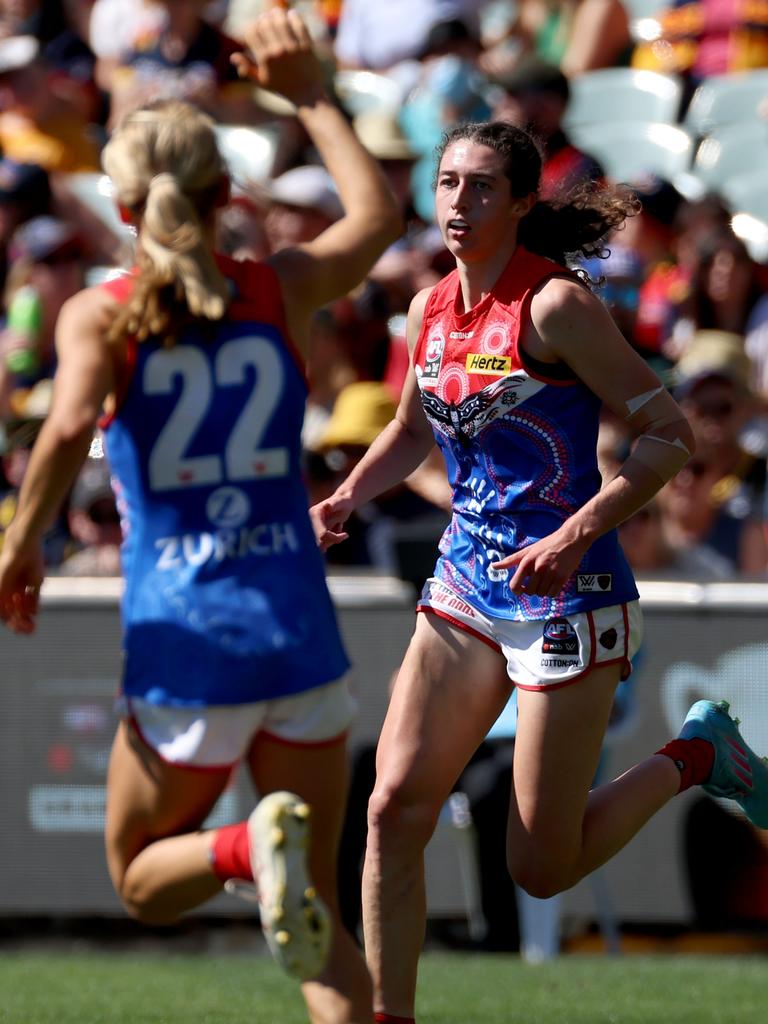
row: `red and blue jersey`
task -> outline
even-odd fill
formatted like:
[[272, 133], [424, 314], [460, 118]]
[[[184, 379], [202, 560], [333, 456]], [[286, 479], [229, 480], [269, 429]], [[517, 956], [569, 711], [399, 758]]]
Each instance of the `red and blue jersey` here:
[[453, 517], [441, 540], [435, 576], [487, 615], [516, 620], [544, 619], [634, 600], [639, 595], [614, 530], [602, 536], [591, 547], [561, 593], [555, 599], [513, 594], [507, 585], [515, 570], [493, 570], [491, 564], [554, 532], [601, 488], [596, 452], [601, 400], [564, 366], [540, 363], [524, 353], [519, 342], [530, 319], [530, 305], [534, 290], [548, 278], [567, 273], [562, 267], [519, 246], [491, 291], [472, 310], [464, 311], [457, 270], [434, 287], [426, 304], [422, 327], [414, 352], [414, 365], [424, 408], [446, 462], [453, 493]]
[[[234, 296], [225, 319], [214, 325], [192, 320], [172, 347], [153, 341], [129, 345], [129, 375], [121, 390], [117, 412], [105, 426], [105, 441], [124, 524], [123, 563], [126, 585], [122, 606], [125, 656], [124, 692], [160, 704], [198, 705], [247, 703], [305, 691], [340, 677], [348, 666], [310, 520], [300, 460], [306, 385], [301, 359], [289, 340], [278, 282], [270, 266], [220, 259], [220, 266], [232, 284]], [[133, 280], [130, 276], [105, 285], [120, 300], [128, 296]]]

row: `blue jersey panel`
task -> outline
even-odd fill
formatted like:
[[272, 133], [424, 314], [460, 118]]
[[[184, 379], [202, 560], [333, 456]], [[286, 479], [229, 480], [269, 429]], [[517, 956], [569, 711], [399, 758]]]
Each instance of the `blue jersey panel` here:
[[161, 704], [225, 704], [249, 702], [297, 693], [340, 677], [348, 667], [325, 577], [324, 564], [312, 531], [300, 460], [300, 437], [306, 391], [303, 376], [277, 325], [254, 320], [221, 323], [213, 338], [190, 326], [173, 347], [139, 344], [132, 380], [118, 414], [106, 430], [106, 441], [124, 521], [123, 559], [126, 584], [123, 606], [125, 659], [124, 691]]

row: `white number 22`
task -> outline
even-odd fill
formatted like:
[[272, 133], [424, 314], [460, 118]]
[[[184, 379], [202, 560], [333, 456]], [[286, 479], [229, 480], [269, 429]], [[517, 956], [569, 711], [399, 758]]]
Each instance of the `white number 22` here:
[[[152, 352], [145, 365], [143, 383], [145, 393], [151, 395], [171, 394], [175, 389], [177, 380], [181, 378], [181, 390], [177, 401], [150, 454], [148, 466], [151, 488], [158, 491], [205, 485], [217, 485], [225, 480], [230, 481], [280, 477], [288, 474], [289, 460], [287, 447], [264, 448], [260, 445], [270, 421], [280, 402], [284, 384], [284, 372], [280, 358], [273, 344], [265, 338], [247, 337], [232, 340], [223, 344], [217, 354], [213, 367], [202, 349], [186, 344]], [[189, 455], [188, 450], [202, 424], [217, 386], [237, 385], [245, 382], [248, 366], [255, 371], [253, 388], [227, 440], [223, 454]]]

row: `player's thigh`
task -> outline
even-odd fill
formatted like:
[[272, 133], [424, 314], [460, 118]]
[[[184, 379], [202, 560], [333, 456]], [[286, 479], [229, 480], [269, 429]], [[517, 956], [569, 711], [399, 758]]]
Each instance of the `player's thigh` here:
[[613, 701], [621, 670], [618, 664], [594, 670], [570, 685], [550, 691], [517, 690], [518, 718], [514, 750], [513, 783], [509, 828], [511, 849], [520, 848], [532, 842], [540, 849], [559, 850], [564, 857], [580, 846], [583, 820], [589, 791], [596, 773]]
[[261, 796], [277, 790], [289, 790], [308, 802], [312, 809], [310, 860], [311, 876], [327, 901], [336, 890], [336, 868], [339, 844], [345, 814], [349, 771], [346, 742], [343, 736], [322, 744], [288, 743], [261, 732], [254, 741], [248, 756], [248, 765], [255, 788]]
[[115, 884], [119, 886], [128, 866], [141, 850], [157, 839], [194, 830], [201, 826], [229, 781], [230, 769], [199, 770], [181, 767], [166, 762], [144, 743], [128, 722], [122, 721], [118, 728], [111, 752], [107, 782], [105, 837], [109, 870]]
[[376, 794], [385, 800], [394, 795], [401, 804], [431, 803], [440, 807], [468, 760], [482, 741], [509, 698], [511, 686], [502, 654], [477, 637], [431, 613], [419, 613], [416, 618], [416, 628], [395, 683], [378, 746]]

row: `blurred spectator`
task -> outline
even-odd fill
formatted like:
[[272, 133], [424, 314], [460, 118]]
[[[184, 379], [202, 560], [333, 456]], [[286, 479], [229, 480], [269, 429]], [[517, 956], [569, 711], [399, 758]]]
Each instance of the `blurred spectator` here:
[[49, 214], [51, 205], [51, 189], [48, 174], [44, 169], [34, 164], [22, 164], [6, 159], [0, 159], [0, 287], [4, 283], [7, 269], [8, 247], [11, 236], [18, 226], [36, 215]]
[[440, 276], [432, 269], [429, 249], [425, 247], [425, 225], [414, 209], [411, 182], [411, 177], [418, 154], [400, 128], [395, 111], [371, 110], [360, 114], [354, 120], [355, 131], [367, 149], [377, 158], [398, 201], [406, 227], [404, 234], [384, 253], [371, 272], [371, 278], [384, 287], [388, 295], [390, 310], [405, 313], [414, 294], [422, 288], [436, 283]]
[[9, 36], [30, 34], [35, 36], [39, 33], [43, 20], [45, 4], [40, 0], [0, 0], [0, 38], [5, 38]]
[[633, 570], [641, 577], [652, 577], [656, 575], [669, 575], [675, 559], [675, 553], [666, 540], [663, 529], [661, 511], [655, 498], [619, 525], [619, 537], [621, 546]]
[[55, 363], [54, 332], [56, 319], [63, 303], [84, 286], [84, 271], [81, 242], [75, 227], [54, 217], [43, 216], [33, 218], [19, 227], [12, 236], [10, 243], [11, 264], [6, 283], [4, 301], [6, 320], [0, 339], [0, 402], [7, 411], [14, 389], [30, 387], [38, 380], [52, 377]]
[[[49, 407], [51, 389], [48, 381], [38, 385], [29, 392], [16, 395], [13, 412], [0, 423], [0, 547], [2, 547], [3, 536], [16, 511], [18, 493], [27, 467], [31, 450]], [[44, 559], [47, 567], [57, 567], [64, 556], [70, 539], [64, 516], [59, 514], [44, 537]]]
[[234, 191], [229, 202], [220, 212], [217, 221], [217, 251], [236, 260], [264, 260], [270, 253], [264, 223], [265, 213], [257, 201], [244, 191]]
[[632, 185], [642, 204], [640, 215], [627, 222], [621, 241], [635, 250], [643, 263], [646, 276], [640, 290], [635, 329], [635, 344], [645, 352], [660, 352], [671, 330], [677, 311], [688, 293], [691, 279], [698, 261], [700, 237], [729, 226], [730, 217], [724, 205], [713, 195], [696, 201], [685, 201], [671, 183], [655, 176], [648, 176]]
[[516, 6], [517, 15], [509, 25], [506, 36], [489, 49], [482, 61], [483, 68], [490, 74], [502, 74], [510, 70], [518, 60], [530, 55], [558, 67], [570, 77], [596, 69], [625, 63], [631, 52], [631, 42], [626, 5], [617, 0], [520, 0]]
[[478, 68], [478, 58], [482, 48], [479, 34], [474, 23], [457, 18], [435, 23], [427, 35], [421, 57], [421, 70], [417, 83], [404, 102], [400, 114], [400, 125], [411, 146], [419, 154], [411, 175], [413, 203], [420, 218], [427, 224], [434, 220], [433, 178], [434, 174], [434, 151], [446, 129], [462, 122], [482, 121], [490, 115], [487, 80]]
[[74, 485], [70, 497], [67, 514], [69, 531], [77, 549], [62, 561], [57, 571], [63, 576], [120, 576], [120, 562], [121, 528], [115, 497], [111, 487], [109, 468], [104, 458], [87, 460]]
[[232, 122], [251, 121], [259, 113], [251, 98], [252, 86], [240, 80], [230, 58], [241, 45], [204, 19], [206, 0], [149, 0], [151, 6], [163, 16], [141, 25], [141, 31], [120, 54], [109, 87], [112, 105], [109, 124], [116, 125], [127, 112], [159, 98], [180, 98], [196, 103], [220, 120]]
[[[437, 543], [448, 520], [447, 511], [421, 496], [418, 469], [415, 475], [356, 511], [344, 524], [349, 538], [337, 553], [332, 549], [326, 554], [330, 565], [372, 566], [382, 571], [408, 579], [416, 586], [424, 582], [425, 561], [414, 554], [414, 542], [427, 556], [426, 564], [433, 565], [437, 555]], [[395, 415], [396, 406], [391, 394], [384, 384], [375, 380], [350, 383], [340, 392], [327, 425], [319, 439], [317, 450], [308, 457], [308, 482], [312, 504], [331, 494], [364, 455], [370, 445]], [[402, 557], [402, 543], [409, 547], [410, 566]], [[432, 482], [432, 466], [424, 470]], [[438, 487], [431, 493], [439, 499]], [[410, 578], [414, 569], [418, 578]]]
[[760, 269], [751, 257], [744, 244], [728, 227], [700, 237], [687, 293], [676, 311], [663, 351], [673, 358], [684, 352], [693, 334], [698, 330], [718, 330], [744, 334], [757, 304], [764, 292]]
[[163, 21], [163, 11], [141, 0], [94, 0], [89, 20], [88, 43], [96, 58], [96, 80], [101, 89], [108, 91], [111, 86], [113, 74], [123, 52], [130, 48], [132, 41], [146, 33], [151, 35]]
[[422, 58], [426, 48], [430, 31], [437, 23], [460, 18], [475, 37], [479, 37], [479, 16], [484, 0], [389, 0], [383, 3], [372, 3], [368, 0], [343, 0], [335, 43], [335, 55], [340, 66], [350, 68], [365, 68], [380, 71], [388, 69], [402, 61]]
[[599, 162], [575, 146], [563, 130], [562, 123], [570, 95], [568, 79], [558, 67], [540, 61], [537, 57], [525, 57], [509, 70], [496, 76], [493, 80], [499, 90], [491, 111], [493, 119], [509, 121], [534, 134], [542, 145], [544, 157], [541, 182], [541, 197], [547, 199], [585, 180], [597, 180], [605, 175]]
[[270, 182], [266, 190], [270, 205], [266, 215], [265, 228], [270, 251], [276, 252], [288, 247], [313, 240], [332, 223], [341, 217], [343, 211], [340, 199], [330, 176], [324, 168], [318, 165], [304, 165], [287, 171]]
[[595, 258], [583, 261], [581, 265], [595, 283], [593, 290], [608, 309], [617, 325], [626, 339], [633, 344], [640, 289], [643, 279], [643, 266], [637, 253], [632, 249], [616, 243], [612, 239], [608, 257], [604, 259]]
[[309, 392], [303, 435], [305, 447], [315, 448], [327, 424], [338, 396], [347, 385], [357, 381], [379, 381], [384, 374], [389, 356], [390, 339], [388, 327], [389, 313], [387, 294], [380, 284], [368, 279], [353, 292], [319, 311], [315, 317], [307, 369]]
[[46, 14], [38, 31], [34, 33], [41, 43], [43, 57], [50, 68], [53, 88], [78, 110], [86, 122], [93, 124], [104, 124], [107, 114], [106, 97], [96, 84], [96, 57], [90, 45], [90, 22], [93, 0], [63, 0], [62, 4], [43, 4]]
[[56, 90], [56, 76], [41, 55], [39, 43], [33, 36], [10, 37], [0, 42], [0, 147], [5, 157], [23, 163], [36, 163], [50, 172], [96, 171], [100, 169], [98, 143], [88, 130], [88, 122], [76, 105]]
[[700, 81], [710, 76], [768, 66], [768, 17], [764, 3], [749, 3], [732, 0], [675, 0], [656, 15], [660, 30], [657, 37], [651, 41], [638, 43], [632, 57], [633, 67], [686, 76], [690, 93]]
[[737, 574], [764, 575], [768, 566], [768, 550], [764, 525], [764, 506], [766, 466], [764, 453], [754, 454], [744, 446], [744, 429], [757, 408], [750, 386], [751, 367], [740, 336], [722, 331], [699, 331], [678, 363], [675, 394], [694, 431], [697, 449], [691, 460], [658, 495], [666, 541], [673, 549], [724, 578]]

